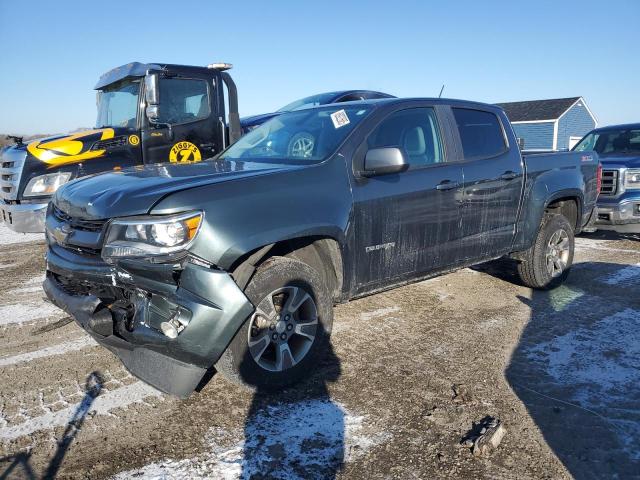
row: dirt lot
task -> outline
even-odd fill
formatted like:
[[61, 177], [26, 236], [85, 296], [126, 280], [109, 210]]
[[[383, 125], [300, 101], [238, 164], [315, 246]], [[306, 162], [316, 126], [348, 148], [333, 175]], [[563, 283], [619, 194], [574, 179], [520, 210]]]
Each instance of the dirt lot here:
[[[19, 238], [0, 226], [0, 458], [0, 478], [40, 478], [47, 475], [68, 478], [344, 478], [640, 478], [640, 237], [596, 234], [578, 238], [576, 263], [567, 284], [552, 292], [540, 293], [517, 285], [509, 262], [488, 264], [337, 306], [332, 349], [314, 377], [300, 386], [275, 396], [246, 392], [215, 375], [201, 392], [184, 401], [165, 396], [130, 376], [112, 354], [96, 345], [58, 310], [42, 300], [43, 244], [39, 236]], [[500, 447], [487, 458], [476, 458], [459, 443], [464, 434], [486, 415], [498, 416], [508, 430]], [[452, 387], [461, 384], [468, 393], [455, 398]]]

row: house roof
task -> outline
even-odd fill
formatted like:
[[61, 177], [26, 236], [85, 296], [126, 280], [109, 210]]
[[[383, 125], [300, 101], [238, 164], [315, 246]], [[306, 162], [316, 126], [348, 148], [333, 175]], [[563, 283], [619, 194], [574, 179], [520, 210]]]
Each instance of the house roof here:
[[508, 117], [511, 122], [517, 122], [540, 121], [545, 120], [554, 121], [567, 111], [572, 105], [578, 101], [582, 97], [572, 97], [568, 98], [525, 101], [519, 102], [497, 103], [499, 107], [503, 108]]

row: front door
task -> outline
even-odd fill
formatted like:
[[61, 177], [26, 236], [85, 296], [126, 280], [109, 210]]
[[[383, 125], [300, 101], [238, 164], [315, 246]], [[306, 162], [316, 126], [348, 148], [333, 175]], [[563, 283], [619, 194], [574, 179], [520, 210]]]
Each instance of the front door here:
[[215, 84], [210, 77], [194, 78], [175, 77], [161, 77], [159, 81], [159, 118], [152, 124], [144, 117], [146, 127], [142, 133], [144, 163], [154, 163], [171, 162], [176, 163], [201, 161], [214, 155], [222, 149], [223, 143], [221, 131], [219, 127], [218, 100]]
[[399, 110], [387, 116], [367, 138], [367, 149], [386, 147], [399, 147], [410, 164], [409, 171], [354, 180], [353, 190], [354, 204], [354, 226], [353, 231], [356, 262], [356, 293], [363, 293], [424, 274], [455, 262], [461, 231], [462, 169], [460, 164], [447, 162], [437, 115], [434, 108], [423, 107]]

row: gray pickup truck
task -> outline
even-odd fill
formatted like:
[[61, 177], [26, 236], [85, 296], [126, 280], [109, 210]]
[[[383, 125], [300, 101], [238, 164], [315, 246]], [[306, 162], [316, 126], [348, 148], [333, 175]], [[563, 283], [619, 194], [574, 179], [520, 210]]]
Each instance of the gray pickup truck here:
[[573, 261], [574, 237], [590, 219], [599, 190], [598, 155], [590, 152], [521, 156], [508, 119], [500, 108], [480, 103], [440, 99], [383, 99], [332, 105], [285, 113], [255, 129], [213, 159], [188, 165], [159, 164], [100, 174], [66, 184], [56, 192], [46, 216], [47, 253], [45, 291], [52, 302], [72, 315], [98, 342], [115, 353], [132, 373], [162, 391], [183, 397], [189, 395], [213, 369], [250, 388], [278, 389], [310, 375], [326, 345], [332, 326], [334, 304], [507, 255], [517, 259], [522, 283], [534, 288], [553, 288], [566, 278]]

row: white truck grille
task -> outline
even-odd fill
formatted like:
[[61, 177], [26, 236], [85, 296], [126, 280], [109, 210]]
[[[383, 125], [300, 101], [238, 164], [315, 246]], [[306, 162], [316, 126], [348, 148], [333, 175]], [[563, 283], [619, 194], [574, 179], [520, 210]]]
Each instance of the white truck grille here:
[[0, 198], [6, 202], [17, 200], [19, 186], [25, 160], [27, 154], [26, 149], [21, 148], [12, 147], [4, 150], [0, 156]]

